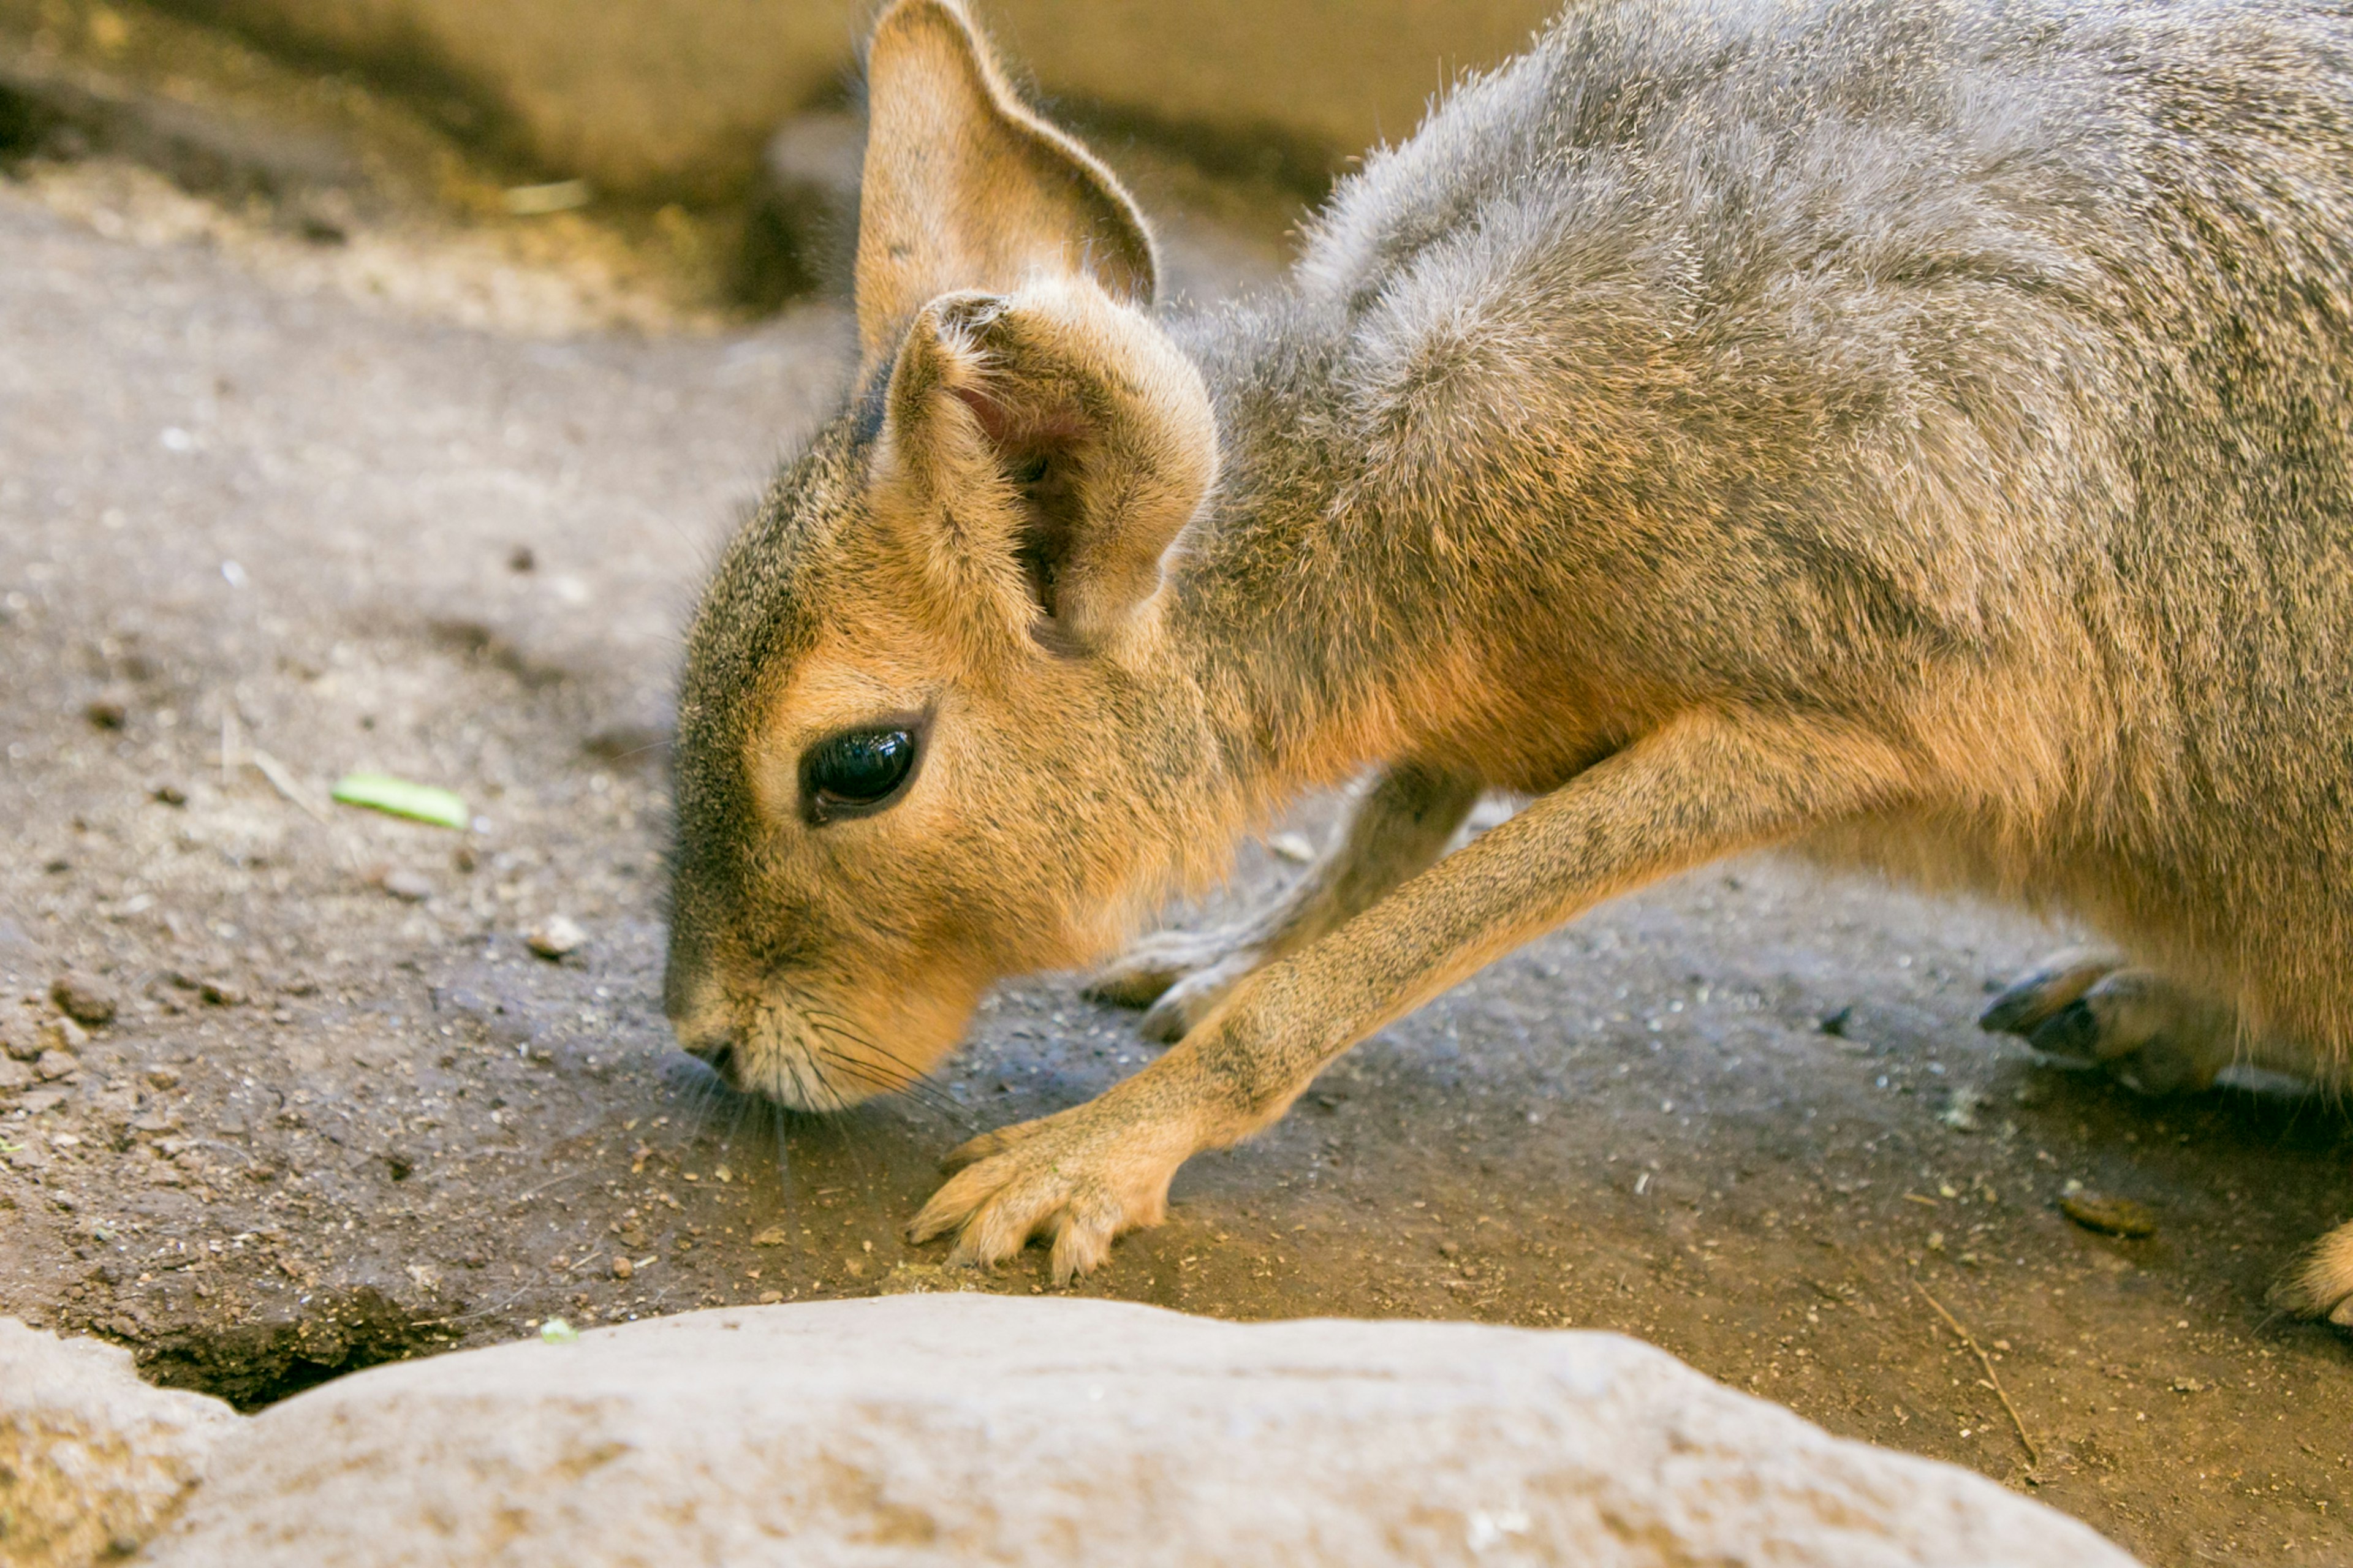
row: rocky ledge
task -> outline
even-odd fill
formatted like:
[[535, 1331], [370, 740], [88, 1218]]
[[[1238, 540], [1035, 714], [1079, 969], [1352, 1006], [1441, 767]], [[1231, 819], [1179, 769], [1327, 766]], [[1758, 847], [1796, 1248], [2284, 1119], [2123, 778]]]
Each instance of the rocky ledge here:
[[1621, 1568], [1699, 1563], [2101, 1568], [2133, 1561], [2082, 1525], [1968, 1471], [1830, 1436], [1782, 1408], [1723, 1388], [1659, 1350], [1611, 1334], [1408, 1321], [1219, 1322], [1120, 1302], [945, 1294], [713, 1310], [375, 1368], [241, 1417], [214, 1400], [142, 1384], [122, 1351], [0, 1322], [0, 1557], [42, 1567], [125, 1559], [161, 1564], [710, 1563], [1315, 1564], [1572, 1563]]

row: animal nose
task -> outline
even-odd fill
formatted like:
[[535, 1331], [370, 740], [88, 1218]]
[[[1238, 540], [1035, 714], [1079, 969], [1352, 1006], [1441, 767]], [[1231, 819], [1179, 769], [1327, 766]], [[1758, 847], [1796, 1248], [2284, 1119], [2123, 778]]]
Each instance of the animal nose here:
[[721, 1038], [702, 1043], [686, 1047], [690, 1054], [704, 1061], [730, 1089], [739, 1088], [735, 1074], [734, 1047], [731, 1040]]

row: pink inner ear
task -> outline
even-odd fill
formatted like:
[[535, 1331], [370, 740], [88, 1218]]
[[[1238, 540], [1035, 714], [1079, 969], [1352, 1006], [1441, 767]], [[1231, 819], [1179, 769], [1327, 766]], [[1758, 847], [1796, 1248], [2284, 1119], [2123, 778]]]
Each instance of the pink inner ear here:
[[1010, 409], [978, 386], [960, 385], [951, 388], [953, 394], [969, 408], [991, 442], [1001, 446], [1014, 430], [1014, 418]]
[[1035, 448], [1069, 446], [1086, 435], [1085, 421], [1076, 409], [1063, 408], [1051, 411], [1017, 410], [982, 387], [959, 384], [950, 389], [971, 411], [989, 441], [1001, 448]]

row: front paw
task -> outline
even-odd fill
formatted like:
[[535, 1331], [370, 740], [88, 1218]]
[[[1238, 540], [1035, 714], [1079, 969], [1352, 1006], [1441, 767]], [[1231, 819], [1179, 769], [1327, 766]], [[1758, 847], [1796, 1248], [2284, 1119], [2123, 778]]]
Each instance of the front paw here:
[[1050, 1239], [1053, 1280], [1058, 1286], [1104, 1263], [1116, 1236], [1163, 1221], [1169, 1184], [1177, 1167], [1201, 1145], [1188, 1126], [1127, 1111], [1113, 1093], [1053, 1116], [987, 1133], [954, 1150], [947, 1163], [957, 1173], [936, 1193], [909, 1227], [909, 1238], [919, 1243], [955, 1230], [951, 1264], [992, 1266], [1018, 1253], [1034, 1236]]

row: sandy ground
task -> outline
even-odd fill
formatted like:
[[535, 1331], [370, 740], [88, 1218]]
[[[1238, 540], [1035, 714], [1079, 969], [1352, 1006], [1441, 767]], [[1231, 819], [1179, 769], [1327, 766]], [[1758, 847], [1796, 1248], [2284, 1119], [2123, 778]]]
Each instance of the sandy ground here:
[[[847, 326], [821, 309], [748, 330], [686, 337], [518, 336], [282, 268], [206, 238], [0, 184], [0, 1310], [132, 1344], [156, 1376], [258, 1404], [372, 1361], [522, 1335], [552, 1313], [597, 1322], [712, 1303], [940, 1289], [1045, 1289], [1040, 1254], [996, 1275], [952, 1274], [897, 1234], [965, 1132], [1076, 1103], [1146, 1059], [1132, 1022], [1054, 977], [1003, 987], [930, 1090], [831, 1121], [786, 1120], [725, 1097], [669, 1042], [658, 1002], [668, 687], [697, 574], [774, 460], [835, 395]], [[2027, 920], [1747, 861], [1629, 898], [1525, 950], [1358, 1049], [1266, 1139], [1187, 1167], [1166, 1227], [1129, 1240], [1081, 1290], [1230, 1317], [1441, 1316], [1633, 1332], [1836, 1430], [1971, 1466], [2082, 1517], [2155, 1563], [2347, 1563], [2353, 1545], [2353, 1344], [2266, 1313], [2263, 1287], [2297, 1246], [2353, 1213], [2353, 1127], [2318, 1100], [2240, 1089], [2161, 1104], [2042, 1066], [1971, 1026], [1989, 987], [2063, 937]], [[459, 833], [327, 805], [332, 779], [364, 766], [457, 788], [477, 818]], [[2055, 1206], [2072, 1182], [2149, 1206], [2157, 1234], [2121, 1241], [2072, 1225]], [[81, 973], [116, 1014], [87, 1033], [59, 1017], [51, 981]], [[1236, 897], [1262, 896], [1295, 868], [1256, 844], [1240, 853]], [[561, 913], [587, 939], [560, 963], [533, 955], [524, 933]], [[1232, 258], [1208, 238], [1199, 287]]]

